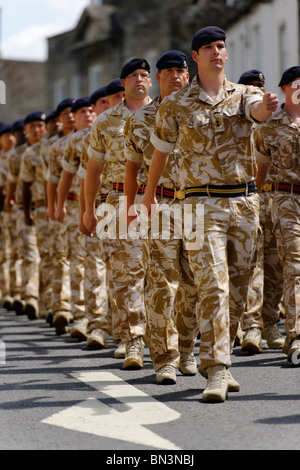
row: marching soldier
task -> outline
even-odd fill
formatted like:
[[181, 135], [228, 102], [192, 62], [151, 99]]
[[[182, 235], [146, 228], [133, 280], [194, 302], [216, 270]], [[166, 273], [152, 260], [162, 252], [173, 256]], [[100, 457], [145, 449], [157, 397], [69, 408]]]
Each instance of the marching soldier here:
[[[57, 334], [59, 335], [67, 333], [69, 324], [72, 318], [71, 307], [71, 292], [70, 269], [70, 263], [68, 259], [68, 245], [66, 227], [55, 219], [55, 214], [57, 198], [57, 189], [61, 174], [62, 168], [62, 161], [70, 134], [74, 131], [75, 125], [75, 120], [71, 108], [74, 101], [71, 97], [61, 101], [56, 108], [56, 114], [61, 126], [59, 137], [51, 146], [49, 156], [49, 165], [47, 175], [47, 214], [53, 225], [53, 238], [50, 239], [52, 246], [51, 250], [54, 254], [54, 275], [52, 283], [52, 290], [53, 294], [52, 303], [53, 325]], [[75, 197], [73, 193], [69, 193], [71, 202]], [[75, 292], [79, 291], [75, 285]]]
[[[192, 42], [192, 56], [197, 65], [198, 73], [189, 85], [165, 98], [158, 109], [154, 131], [151, 140], [156, 149], [151, 164], [146, 191], [143, 202], [150, 216], [156, 205], [155, 191], [168, 160], [168, 155], [177, 146], [182, 158], [179, 189], [192, 212], [195, 223], [190, 235], [184, 242], [188, 250], [189, 261], [198, 290], [199, 304], [199, 326], [201, 335], [200, 350], [200, 367], [208, 375], [207, 386], [203, 394], [203, 401], [225, 401], [228, 391], [231, 344], [231, 337], [235, 338], [239, 319], [245, 308], [246, 296], [257, 239], [259, 202], [255, 186], [256, 167], [250, 142], [253, 121], [266, 120], [277, 106], [278, 100], [277, 95], [263, 94], [259, 90], [227, 82], [224, 72], [224, 66], [227, 60], [226, 33], [218, 27], [205, 27], [196, 33]], [[235, 309], [236, 323], [229, 325], [229, 307]]]
[[[257, 159], [266, 164], [266, 168], [260, 167], [260, 171], [269, 172], [268, 177], [274, 191], [272, 213], [272, 217], [280, 259], [283, 266], [284, 287], [285, 287], [283, 296], [286, 315], [285, 323], [286, 335], [283, 351], [287, 356], [288, 361], [292, 362], [296, 358], [295, 364], [299, 364], [300, 346], [300, 327], [299, 294], [298, 286], [300, 277], [299, 268], [299, 253], [300, 247], [299, 243], [300, 227], [299, 223], [300, 205], [299, 201], [300, 187], [299, 144], [300, 109], [299, 92], [300, 66], [295, 66], [288, 69], [283, 73], [279, 85], [285, 96], [285, 101], [279, 109], [266, 124], [261, 124], [256, 131], [256, 137]], [[259, 172], [258, 179], [263, 182], [263, 176]]]
[[146, 316], [144, 298], [145, 277], [148, 252], [143, 240], [132, 240], [129, 236], [119, 237], [121, 225], [118, 215], [120, 195], [124, 189], [125, 163], [123, 130], [127, 119], [136, 110], [149, 103], [149, 90], [151, 85], [150, 66], [146, 60], [137, 58], [127, 62], [122, 69], [120, 77], [125, 90], [125, 100], [98, 116], [91, 128], [90, 143], [88, 152], [89, 156], [85, 186], [85, 202], [86, 210], [83, 221], [91, 235], [95, 231], [98, 221], [95, 212], [95, 203], [99, 188], [100, 178], [105, 166], [106, 178], [111, 190], [107, 198], [106, 205], [110, 205], [116, 215], [112, 223], [116, 222], [116, 233], [112, 236], [102, 240], [107, 234], [96, 232], [101, 238], [110, 259], [114, 290], [114, 296], [119, 317], [120, 325], [121, 342], [126, 343], [126, 349], [123, 369], [143, 368], [143, 353], [144, 349], [143, 338], [146, 332]]
[[[198, 330], [195, 308], [197, 301], [197, 291], [193, 281], [193, 277], [188, 265], [186, 253], [182, 246], [182, 241], [174, 236], [174, 228], [175, 220], [168, 221], [166, 216], [171, 216], [171, 212], [167, 211], [165, 219], [162, 211], [162, 224], [172, 222], [171, 239], [165, 240], [161, 237], [150, 238], [150, 255], [149, 268], [147, 274], [146, 303], [149, 332], [149, 347], [156, 374], [157, 383], [175, 383], [178, 364], [181, 371], [189, 375], [196, 374], [197, 370], [193, 349]], [[125, 137], [125, 154], [127, 159], [125, 181], [125, 195], [127, 199], [127, 210], [134, 207], [139, 178], [138, 174], [142, 167], [143, 181], [147, 181], [149, 168], [153, 154], [154, 148], [150, 141], [151, 132], [155, 122], [155, 115], [160, 104], [165, 97], [187, 85], [189, 78], [187, 56], [180, 51], [169, 51], [160, 57], [157, 63], [157, 80], [160, 85], [160, 96], [136, 112], [127, 120], [124, 133]], [[174, 151], [162, 176], [157, 193], [159, 192], [159, 202], [171, 208], [176, 197], [174, 189], [179, 186], [178, 176], [180, 169], [180, 155]], [[128, 216], [128, 223], [135, 219], [135, 215]], [[175, 307], [178, 313], [175, 320]], [[158, 233], [162, 234], [163, 226]], [[179, 294], [175, 302], [177, 291]]]

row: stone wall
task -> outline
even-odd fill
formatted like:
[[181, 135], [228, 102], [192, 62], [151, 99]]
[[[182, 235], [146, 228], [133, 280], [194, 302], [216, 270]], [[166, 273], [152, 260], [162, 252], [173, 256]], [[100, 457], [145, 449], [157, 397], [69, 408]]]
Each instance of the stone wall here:
[[0, 104], [0, 121], [10, 123], [20, 118], [25, 116], [32, 111], [37, 110], [48, 112], [47, 106], [46, 83], [46, 64], [39, 62], [20, 61], [12, 60], [0, 60], [0, 80], [5, 83], [5, 98], [6, 104]]

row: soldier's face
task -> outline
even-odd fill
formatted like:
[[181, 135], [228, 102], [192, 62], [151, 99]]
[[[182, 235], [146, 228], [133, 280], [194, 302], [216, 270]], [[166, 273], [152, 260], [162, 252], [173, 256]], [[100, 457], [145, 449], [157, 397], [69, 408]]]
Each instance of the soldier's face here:
[[108, 102], [109, 108], [111, 108], [115, 106], [119, 103], [124, 100], [125, 96], [125, 92], [123, 91], [119, 91], [121, 92], [118, 92], [108, 96]]
[[62, 128], [66, 129], [73, 128], [75, 124], [75, 119], [74, 115], [71, 111], [71, 107], [64, 109], [59, 115], [59, 121], [61, 122]]
[[13, 133], [6, 133], [1, 136], [1, 145], [3, 150], [6, 151], [10, 150], [16, 143], [16, 140]]
[[84, 107], [75, 112], [75, 126], [77, 130], [81, 130], [86, 128], [87, 127], [91, 126], [96, 116], [94, 112], [92, 107], [88, 107]]
[[109, 109], [108, 99], [107, 97], [103, 97], [98, 99], [94, 107], [94, 111], [97, 116], [98, 116], [103, 112], [108, 109]]
[[156, 74], [157, 80], [160, 85], [161, 92], [161, 96], [165, 97], [171, 94], [172, 92], [177, 91], [182, 88], [188, 83], [189, 79], [189, 74], [186, 68], [171, 67], [171, 68], [162, 70]]
[[28, 140], [31, 145], [38, 142], [44, 138], [46, 131], [46, 125], [44, 122], [40, 121], [35, 121], [25, 125], [25, 132], [28, 136]]
[[200, 47], [198, 51], [193, 51], [192, 55], [193, 59], [201, 69], [205, 69], [209, 70], [216, 69], [223, 69], [225, 64], [228, 59], [228, 57], [225, 42], [221, 40], [215, 41], [201, 47]]
[[149, 72], [143, 69], [137, 69], [123, 80], [120, 81], [126, 89], [126, 94], [135, 98], [142, 99], [147, 96], [148, 96], [150, 88], [152, 84]]

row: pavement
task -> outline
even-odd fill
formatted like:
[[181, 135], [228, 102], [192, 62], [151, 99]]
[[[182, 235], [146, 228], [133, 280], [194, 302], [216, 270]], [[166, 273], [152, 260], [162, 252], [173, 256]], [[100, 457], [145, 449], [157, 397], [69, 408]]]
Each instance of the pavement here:
[[[202, 450], [300, 450], [300, 368], [288, 363], [283, 352], [268, 349], [265, 344], [262, 354], [249, 356], [238, 347], [233, 349], [231, 373], [241, 385], [240, 393], [230, 393], [227, 402], [219, 404], [204, 403], [201, 396], [207, 381], [199, 374], [192, 377], [183, 376], [178, 372], [176, 385], [157, 385], [148, 347], [145, 348], [145, 367], [139, 371], [122, 371], [122, 360], [113, 357], [116, 346], [110, 338], [107, 350], [88, 350], [85, 343], [72, 340], [68, 335], [58, 336], [44, 319], [31, 321], [26, 317], [0, 309], [0, 450], [98, 450], [103, 452], [103, 464], [144, 468], [148, 464], [159, 466], [164, 464], [196, 466]], [[284, 323], [282, 319], [278, 326], [284, 335]], [[197, 340], [195, 355], [200, 347]]]

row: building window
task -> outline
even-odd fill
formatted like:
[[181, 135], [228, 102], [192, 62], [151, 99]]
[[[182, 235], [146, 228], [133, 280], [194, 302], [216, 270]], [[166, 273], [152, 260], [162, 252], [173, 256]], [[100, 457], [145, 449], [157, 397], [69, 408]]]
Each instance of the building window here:
[[88, 75], [89, 81], [89, 93], [91, 94], [97, 89], [103, 86], [102, 79], [103, 74], [102, 73], [102, 65], [98, 64], [94, 64], [96, 65], [92, 65], [89, 69]]
[[262, 36], [261, 27], [257, 24], [254, 28], [253, 35], [254, 49], [253, 47], [255, 65], [258, 70], [261, 70], [262, 66], [262, 60], [261, 56], [262, 52]]
[[62, 100], [66, 98], [66, 86], [65, 79], [59, 79], [55, 81], [54, 86], [54, 91], [53, 95], [54, 99], [54, 106], [56, 107]]
[[284, 23], [280, 25], [279, 30], [279, 49], [280, 69], [280, 75], [286, 70], [288, 61], [287, 40], [287, 36], [286, 23], [285, 25]]
[[81, 96], [80, 91], [80, 79], [78, 75], [73, 75], [70, 80], [70, 96], [74, 98], [75, 99], [79, 98]]

